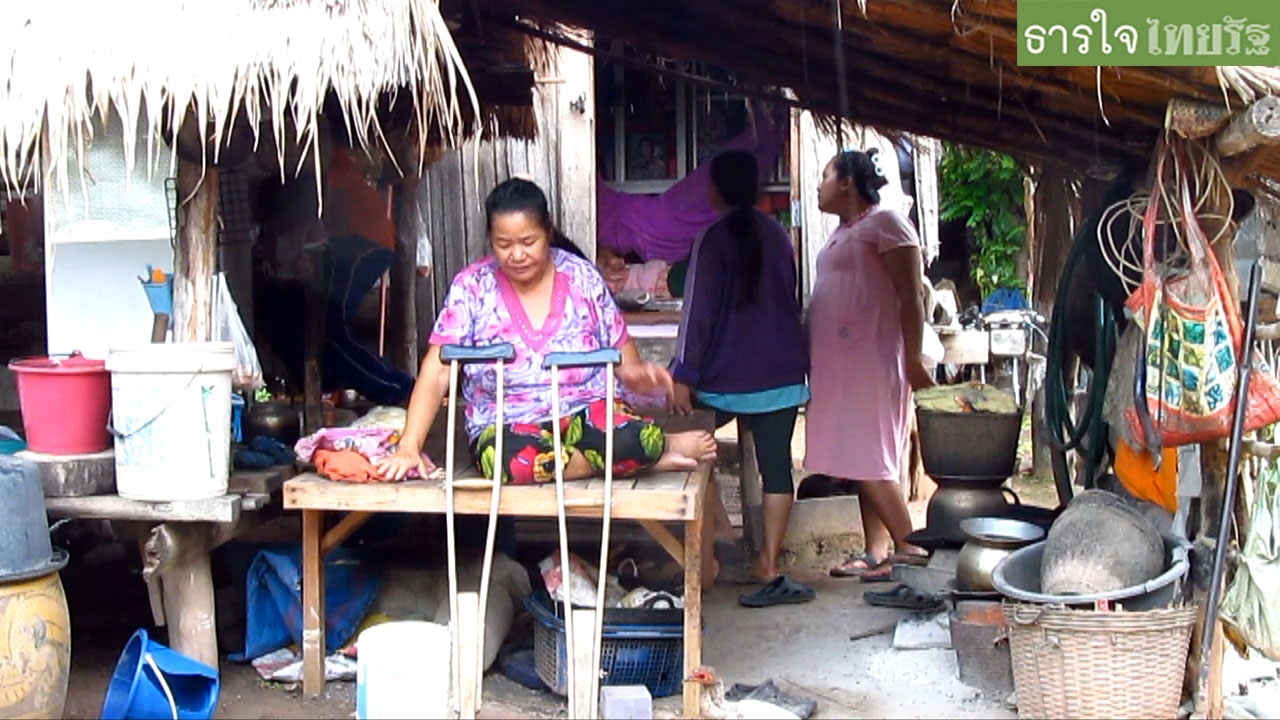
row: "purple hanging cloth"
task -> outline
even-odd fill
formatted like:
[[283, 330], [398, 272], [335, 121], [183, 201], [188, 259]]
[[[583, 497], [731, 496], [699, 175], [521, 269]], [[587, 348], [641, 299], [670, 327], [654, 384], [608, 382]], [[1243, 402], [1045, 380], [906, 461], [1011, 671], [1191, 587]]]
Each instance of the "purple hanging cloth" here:
[[[674, 263], [687, 258], [698, 235], [719, 216], [706, 196], [711, 162], [704, 162], [660, 195], [631, 194], [610, 188], [602, 177], [597, 179], [598, 244], [620, 255], [634, 252], [645, 261], [660, 260]], [[748, 150], [756, 156], [763, 176], [767, 177], [776, 162], [789, 130], [788, 111], [784, 106], [768, 114], [753, 106], [751, 124], [747, 129], [724, 144], [717, 150]]]

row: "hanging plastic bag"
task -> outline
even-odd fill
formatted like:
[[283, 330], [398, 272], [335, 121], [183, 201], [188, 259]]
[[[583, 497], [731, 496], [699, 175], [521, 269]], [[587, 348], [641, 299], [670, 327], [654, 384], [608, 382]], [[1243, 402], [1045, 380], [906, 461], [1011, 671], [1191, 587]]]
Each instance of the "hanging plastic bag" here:
[[1280, 604], [1276, 600], [1280, 595], [1280, 471], [1272, 461], [1258, 475], [1252, 506], [1245, 509], [1248, 520], [1240, 561], [1221, 604], [1221, 616], [1227, 627], [1226, 636], [1243, 652], [1244, 646], [1255, 649], [1274, 661], [1280, 661]]
[[[1144, 218], [1144, 279], [1127, 303], [1145, 333], [1145, 350], [1136, 365], [1135, 406], [1124, 413], [1138, 444], [1155, 452], [1167, 447], [1215, 440], [1229, 436], [1237, 390], [1237, 378], [1243, 340], [1243, 324], [1232, 294], [1193, 207], [1187, 174], [1176, 148], [1161, 153], [1157, 164], [1155, 185]], [[1173, 221], [1182, 228], [1190, 256], [1189, 268], [1175, 274], [1155, 260], [1157, 217], [1167, 188], [1179, 205]], [[1257, 372], [1251, 377], [1246, 415], [1246, 432], [1280, 421], [1280, 384], [1270, 372]], [[1163, 188], [1166, 157], [1172, 155], [1176, 187]], [[1257, 366], [1261, 359], [1251, 350], [1249, 359]]]
[[250, 392], [264, 386], [263, 373], [255, 346], [241, 319], [239, 312], [223, 273], [217, 273], [215, 277], [214, 340], [221, 342], [230, 342], [234, 345], [237, 362], [232, 378], [233, 386], [236, 390]]

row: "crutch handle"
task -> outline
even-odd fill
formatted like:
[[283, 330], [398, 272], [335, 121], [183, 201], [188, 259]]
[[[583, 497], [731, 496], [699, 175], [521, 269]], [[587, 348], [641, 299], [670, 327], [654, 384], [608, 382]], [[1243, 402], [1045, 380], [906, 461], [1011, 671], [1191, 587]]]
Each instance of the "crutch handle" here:
[[440, 355], [442, 362], [477, 363], [475, 362], [512, 361], [515, 357], [515, 351], [513, 345], [509, 343], [497, 343], [492, 345], [482, 346], [470, 346], [451, 344], [441, 346]]
[[561, 367], [575, 367], [609, 365], [619, 365], [621, 361], [621, 351], [615, 348], [605, 348], [597, 350], [580, 352], [558, 352], [548, 354], [544, 361], [544, 368]]

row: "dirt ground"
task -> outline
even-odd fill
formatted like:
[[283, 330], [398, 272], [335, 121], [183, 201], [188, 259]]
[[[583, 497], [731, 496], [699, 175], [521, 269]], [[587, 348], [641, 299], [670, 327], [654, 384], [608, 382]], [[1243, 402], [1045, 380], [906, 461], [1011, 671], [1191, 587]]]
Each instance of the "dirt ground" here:
[[[904, 612], [865, 606], [860, 594], [867, 587], [855, 580], [832, 580], [825, 575], [826, 563], [861, 543], [856, 532], [793, 555], [793, 574], [816, 589], [819, 597], [808, 605], [751, 610], [736, 605], [739, 588], [718, 585], [705, 593], [704, 662], [716, 668], [726, 682], [760, 682], [771, 677], [782, 689], [818, 700], [818, 718], [847, 717], [921, 718], [936, 717], [1012, 718], [1016, 713], [999, 698], [985, 698], [957, 681], [955, 653], [948, 650], [894, 651], [891, 646], [892, 628]], [[68, 569], [63, 578], [71, 603], [74, 641], [71, 684], [65, 713], [67, 718], [98, 718], [106, 688], [119, 652], [134, 629], [151, 627], [146, 594], [134, 560], [126, 555], [96, 559], [94, 571]], [[250, 666], [222, 661], [222, 687], [217, 717], [256, 720], [280, 718], [353, 718], [356, 690], [353, 682], [330, 682], [322, 698], [303, 699], [299, 687], [263, 682]], [[563, 701], [550, 693], [530, 691], [494, 672], [485, 680], [486, 717], [563, 717]], [[1054, 504], [1050, 482], [1020, 477], [1012, 485], [1027, 503]], [[730, 426], [719, 433], [725, 452], [724, 472], [733, 472], [733, 432]], [[917, 526], [924, 524], [924, 499], [910, 505]], [[679, 710], [679, 696], [658, 701], [658, 709]], [[803, 424], [796, 431], [795, 458], [803, 458]], [[737, 509], [736, 487], [723, 490], [731, 512]]]

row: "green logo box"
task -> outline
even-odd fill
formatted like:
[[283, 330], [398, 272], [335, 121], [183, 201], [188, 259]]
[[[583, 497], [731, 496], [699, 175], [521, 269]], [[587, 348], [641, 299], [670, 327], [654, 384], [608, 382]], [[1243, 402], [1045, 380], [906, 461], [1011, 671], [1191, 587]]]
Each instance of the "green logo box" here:
[[1280, 34], [1280, 0], [1073, 0], [1017, 0], [1018, 66], [1173, 66], [1280, 65], [1280, 38], [1272, 38], [1273, 26]]

